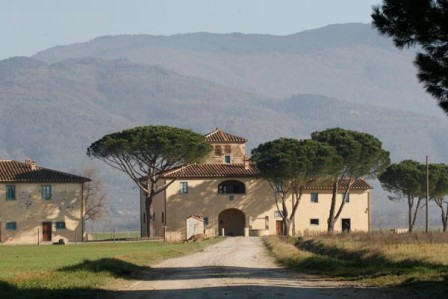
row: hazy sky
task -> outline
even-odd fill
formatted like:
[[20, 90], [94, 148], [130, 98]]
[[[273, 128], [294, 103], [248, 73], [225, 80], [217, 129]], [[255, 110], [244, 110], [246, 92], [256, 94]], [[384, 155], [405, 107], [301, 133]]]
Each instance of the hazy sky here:
[[246, 33], [263, 33], [279, 35], [286, 35], [331, 24], [354, 22], [370, 23], [371, 6], [382, 2], [378, 0], [227, 0], [87, 0], [0, 0], [0, 34], [1, 38], [0, 59], [15, 56], [29, 56], [41, 50], [54, 46], [86, 41], [99, 36], [123, 34], [152, 34], [167, 35], [203, 31], [217, 33], [239, 32]]

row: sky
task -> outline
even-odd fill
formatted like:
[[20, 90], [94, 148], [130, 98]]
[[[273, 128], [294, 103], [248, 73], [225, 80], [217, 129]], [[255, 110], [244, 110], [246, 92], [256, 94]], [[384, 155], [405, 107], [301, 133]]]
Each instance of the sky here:
[[380, 0], [231, 0], [72, 0], [0, 0], [0, 33], [1, 39], [0, 60], [15, 56], [30, 56], [39, 51], [55, 46], [87, 41], [100, 36], [126, 34], [144, 34], [167, 35], [196, 32], [227, 33], [232, 32], [286, 35], [317, 28], [330, 24], [359, 22], [370, 23], [371, 6], [381, 4]]

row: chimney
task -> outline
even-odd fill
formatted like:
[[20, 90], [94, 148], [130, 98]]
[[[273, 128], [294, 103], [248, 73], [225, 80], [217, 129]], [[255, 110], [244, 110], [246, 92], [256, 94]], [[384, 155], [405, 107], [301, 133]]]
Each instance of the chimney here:
[[32, 169], [30, 170], [35, 170], [37, 169], [35, 161], [34, 161], [30, 159], [25, 159], [25, 165], [29, 166]]
[[249, 160], [245, 155], [243, 159], [244, 163], [244, 167], [247, 171], [250, 167], [250, 162]]

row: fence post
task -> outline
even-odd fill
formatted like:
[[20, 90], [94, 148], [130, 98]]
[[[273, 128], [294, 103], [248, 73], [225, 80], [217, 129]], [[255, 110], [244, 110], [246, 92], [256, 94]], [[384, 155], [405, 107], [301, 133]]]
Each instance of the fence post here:
[[115, 227], [113, 227], [113, 243], [115, 243]]

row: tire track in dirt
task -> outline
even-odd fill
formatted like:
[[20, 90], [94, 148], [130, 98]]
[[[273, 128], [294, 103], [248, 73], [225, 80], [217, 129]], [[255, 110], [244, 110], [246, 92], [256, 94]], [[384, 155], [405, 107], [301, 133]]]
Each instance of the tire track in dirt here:
[[305, 298], [309, 299], [338, 298], [373, 298], [377, 299], [404, 298], [410, 298], [408, 294], [404, 294], [391, 289], [369, 288], [323, 279], [313, 276], [302, 275], [279, 267], [267, 253], [261, 239], [254, 237], [249, 238], [239, 237], [234, 237], [215, 244], [198, 253], [165, 261], [149, 269], [139, 280], [134, 282], [125, 289], [116, 292], [116, 298], [134, 299], [141, 298], [155, 298], [159, 299], [172, 298], [186, 298], [190, 299], [203, 298], [248, 298], [252, 299], [269, 298]]

